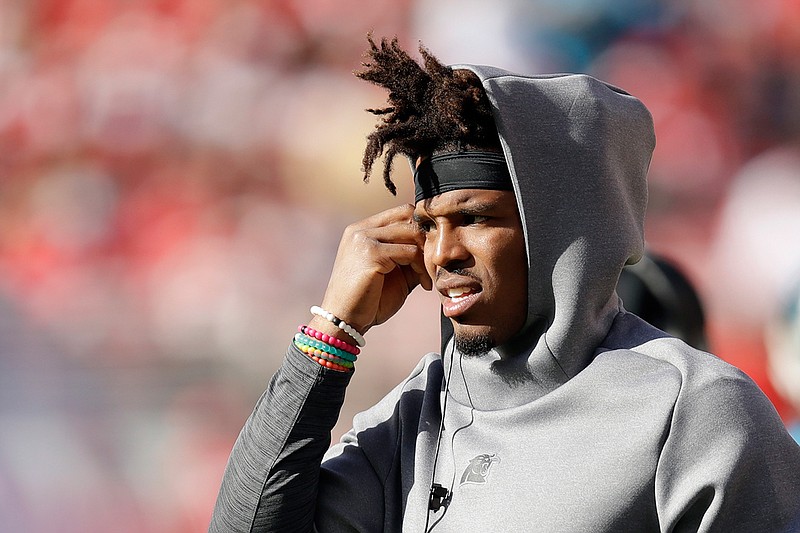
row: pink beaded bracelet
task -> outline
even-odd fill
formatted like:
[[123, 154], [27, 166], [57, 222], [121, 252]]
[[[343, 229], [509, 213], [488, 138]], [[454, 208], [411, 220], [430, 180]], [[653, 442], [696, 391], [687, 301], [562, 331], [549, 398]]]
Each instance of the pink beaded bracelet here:
[[360, 349], [356, 346], [350, 344], [342, 340], [320, 332], [306, 325], [301, 325], [297, 327], [299, 332], [331, 345], [332, 346], [356, 355], [360, 355]]

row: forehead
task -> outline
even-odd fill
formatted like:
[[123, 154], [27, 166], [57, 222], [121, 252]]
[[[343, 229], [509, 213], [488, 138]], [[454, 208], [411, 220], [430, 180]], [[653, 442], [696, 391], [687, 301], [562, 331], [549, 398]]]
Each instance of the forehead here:
[[421, 200], [415, 204], [415, 216], [423, 215], [434, 216], [467, 209], [476, 210], [495, 210], [504, 211], [511, 210], [516, 211], [517, 207], [515, 195], [510, 191], [504, 191], [484, 189], [458, 189], [460, 190], [449, 191], [430, 198]]

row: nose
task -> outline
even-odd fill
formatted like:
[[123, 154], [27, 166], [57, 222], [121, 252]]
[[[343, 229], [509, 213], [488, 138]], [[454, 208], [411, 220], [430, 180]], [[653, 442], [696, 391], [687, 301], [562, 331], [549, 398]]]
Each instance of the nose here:
[[433, 237], [433, 242], [429, 243], [431, 251], [431, 262], [438, 267], [451, 267], [465, 262], [470, 256], [468, 249], [463, 241], [459, 228], [449, 227], [442, 225]]

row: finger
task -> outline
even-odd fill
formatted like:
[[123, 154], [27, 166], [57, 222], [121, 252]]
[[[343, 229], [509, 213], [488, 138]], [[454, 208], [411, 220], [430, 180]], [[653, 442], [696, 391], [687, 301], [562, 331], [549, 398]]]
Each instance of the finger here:
[[421, 273], [410, 265], [406, 266], [401, 266], [400, 268], [405, 278], [409, 292], [418, 285], [422, 287], [424, 290], [429, 291], [432, 289], [432, 282], [426, 271], [421, 272]]
[[418, 251], [417, 256], [409, 265], [417, 276], [417, 280], [424, 290], [428, 291], [432, 289], [433, 285], [433, 282], [425, 266], [423, 253], [421, 248], [418, 247]]
[[374, 254], [374, 259], [378, 267], [377, 272], [383, 274], [387, 274], [398, 267], [410, 267], [413, 271], [418, 273], [425, 270], [422, 262], [420, 250], [416, 245], [412, 244], [382, 243], [376, 243], [373, 250]]
[[419, 276], [419, 282], [423, 289], [430, 292], [433, 288], [433, 281], [423, 263], [421, 270], [414, 268], [415, 272], [417, 272]]
[[409, 283], [409, 291], [418, 284], [422, 286], [424, 290], [432, 290], [433, 282], [425, 267], [422, 251], [417, 247], [413, 245], [399, 244], [386, 244], [382, 243], [378, 245], [379, 261], [380, 265], [379, 272], [384, 275], [399, 267]]
[[407, 292], [409, 293], [418, 285], [420, 285], [420, 278], [417, 272], [416, 272], [409, 266], [402, 266], [400, 270], [405, 280], [407, 287]]
[[410, 204], [404, 204], [386, 210], [368, 217], [355, 223], [350, 226], [356, 229], [375, 228], [373, 227], [387, 226], [394, 223], [413, 223], [413, 216], [414, 206]]
[[355, 231], [352, 237], [365, 237], [383, 243], [389, 243], [414, 244], [419, 246], [420, 241], [419, 236], [420, 232], [416, 224], [400, 223], [395, 222], [384, 226], [367, 228]]

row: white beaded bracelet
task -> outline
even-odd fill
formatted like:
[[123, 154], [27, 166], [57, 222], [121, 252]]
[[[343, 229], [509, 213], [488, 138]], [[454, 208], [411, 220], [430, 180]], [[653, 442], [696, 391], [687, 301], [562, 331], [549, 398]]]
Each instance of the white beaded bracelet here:
[[354, 328], [331, 313], [315, 305], [310, 308], [311, 313], [326, 319], [342, 330], [354, 340], [359, 347], [364, 347], [366, 344], [364, 337]]

